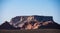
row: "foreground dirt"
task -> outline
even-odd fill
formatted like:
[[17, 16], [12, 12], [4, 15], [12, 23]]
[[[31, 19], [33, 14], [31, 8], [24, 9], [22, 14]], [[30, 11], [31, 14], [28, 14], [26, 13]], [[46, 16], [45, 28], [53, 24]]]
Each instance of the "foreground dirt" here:
[[36, 30], [0, 30], [0, 33], [60, 33], [60, 29], [38, 29]]

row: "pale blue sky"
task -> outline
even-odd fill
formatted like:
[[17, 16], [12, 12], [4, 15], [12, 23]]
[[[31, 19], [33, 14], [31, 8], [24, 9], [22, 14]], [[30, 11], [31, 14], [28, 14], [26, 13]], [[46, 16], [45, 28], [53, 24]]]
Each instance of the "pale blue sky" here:
[[40, 15], [49, 16], [53, 16], [54, 21], [60, 24], [60, 19], [59, 21], [60, 17], [59, 13], [60, 15], [60, 9], [59, 11], [60, 7], [60, 0], [0, 0], [0, 23], [1, 25], [4, 21], [8, 20], [6, 21], [10, 21], [10, 19], [16, 16], [25, 15]]

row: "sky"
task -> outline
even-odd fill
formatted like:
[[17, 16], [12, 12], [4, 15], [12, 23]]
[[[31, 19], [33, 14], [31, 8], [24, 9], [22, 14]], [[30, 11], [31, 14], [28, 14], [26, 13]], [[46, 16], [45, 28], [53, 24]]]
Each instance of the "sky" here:
[[10, 21], [11, 19], [12, 18], [16, 16], [29, 15], [38, 15], [49, 16], [53, 16], [53, 20], [57, 23], [60, 24], [60, 19], [59, 21], [60, 17], [60, 14], [59, 16], [60, 12], [60, 0], [0, 0], [0, 24], [4, 23], [4, 21]]

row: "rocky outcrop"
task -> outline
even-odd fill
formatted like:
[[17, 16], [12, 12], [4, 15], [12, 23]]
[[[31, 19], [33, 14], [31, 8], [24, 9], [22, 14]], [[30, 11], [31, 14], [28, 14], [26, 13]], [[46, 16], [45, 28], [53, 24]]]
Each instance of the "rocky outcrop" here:
[[40, 16], [35, 15], [31, 16], [17, 16], [11, 19], [10, 24], [14, 25], [12, 26], [22, 27], [22, 26], [25, 22], [34, 21], [44, 22], [47, 21], [53, 21], [53, 20], [52, 16]]
[[54, 22], [52, 23], [53, 22], [49, 23], [45, 24], [47, 23], [45, 22], [38, 28], [41, 29], [60, 29], [60, 25]]
[[[54, 21], [52, 16], [42, 16], [34, 15], [32, 16], [17, 16], [13, 18], [12, 18], [10, 22], [7, 22], [7, 21], [0, 26], [0, 29], [60, 29], [60, 25], [58, 24]], [[7, 27], [6, 28], [6, 26], [7, 26]]]
[[52, 16], [40, 16], [34, 15], [34, 19], [36, 19], [36, 20], [41, 22], [50, 21], [54, 21]]
[[10, 30], [20, 29], [20, 27], [17, 27], [17, 28], [9, 24], [9, 22], [5, 21], [6, 22], [1, 25], [0, 26], [0, 31], [2, 29], [3, 30], [7, 30], [5, 29]]

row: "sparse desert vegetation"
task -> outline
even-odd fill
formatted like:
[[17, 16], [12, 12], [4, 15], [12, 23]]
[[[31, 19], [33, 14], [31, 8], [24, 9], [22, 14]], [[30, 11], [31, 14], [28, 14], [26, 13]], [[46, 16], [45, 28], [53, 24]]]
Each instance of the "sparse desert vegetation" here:
[[58, 29], [38, 29], [34, 30], [0, 30], [0, 33], [60, 33], [60, 30]]

